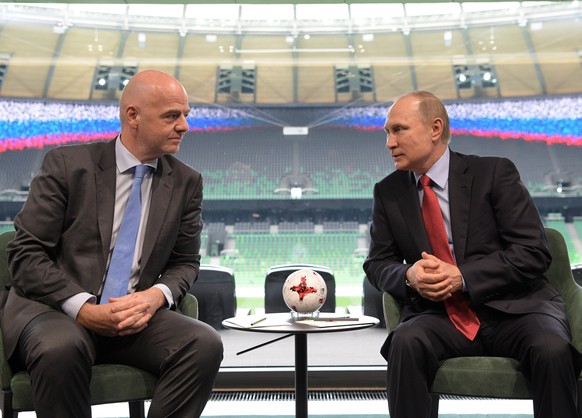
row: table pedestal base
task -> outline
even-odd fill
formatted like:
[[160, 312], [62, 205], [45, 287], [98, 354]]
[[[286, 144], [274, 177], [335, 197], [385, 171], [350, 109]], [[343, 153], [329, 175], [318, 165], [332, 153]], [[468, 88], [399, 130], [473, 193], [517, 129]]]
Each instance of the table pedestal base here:
[[308, 377], [307, 354], [307, 334], [295, 334], [295, 384], [296, 418], [308, 418]]

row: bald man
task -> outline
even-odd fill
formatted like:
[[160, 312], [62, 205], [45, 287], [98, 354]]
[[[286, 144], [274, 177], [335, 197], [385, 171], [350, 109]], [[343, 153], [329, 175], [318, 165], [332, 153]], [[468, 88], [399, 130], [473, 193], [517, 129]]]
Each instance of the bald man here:
[[[159, 377], [148, 417], [199, 417], [206, 404], [222, 359], [223, 349], [220, 337], [210, 326], [181, 314], [175, 310], [199, 271], [202, 198], [202, 175], [173, 157], [188, 129], [189, 98], [182, 85], [172, 77], [156, 70], [137, 73], [128, 83], [120, 100], [121, 133], [112, 141], [59, 148], [49, 151], [44, 158], [40, 173], [32, 182], [28, 199], [15, 219], [16, 237], [8, 244], [8, 255], [13, 283], [0, 316], [6, 353], [15, 367], [27, 370], [31, 376], [35, 409], [38, 417], [78, 418], [91, 416], [89, 385], [92, 365], [102, 363], [122, 363], [146, 370]], [[101, 298], [111, 258], [131, 189], [135, 167], [143, 164], [151, 167], [141, 186], [142, 207], [127, 294]]]

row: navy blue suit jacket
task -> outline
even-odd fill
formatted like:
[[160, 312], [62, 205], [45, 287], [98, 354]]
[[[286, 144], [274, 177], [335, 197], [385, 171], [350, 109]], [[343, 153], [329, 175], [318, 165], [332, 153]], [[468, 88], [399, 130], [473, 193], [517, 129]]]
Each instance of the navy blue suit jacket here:
[[[506, 158], [469, 156], [451, 151], [449, 174], [449, 196], [452, 237], [457, 264], [464, 278], [469, 302], [477, 310], [484, 305], [509, 313], [543, 312], [566, 320], [565, 310], [560, 296], [543, 275], [551, 261], [543, 225], [536, 208], [513, 163]], [[370, 282], [380, 290], [388, 292], [402, 303], [401, 320], [425, 312], [444, 312], [443, 304], [428, 301], [409, 289], [405, 284], [405, 270], [421, 258], [421, 251], [431, 252], [423, 222], [416, 184], [412, 173], [407, 171], [395, 171], [375, 185], [371, 229], [371, 242], [369, 254], [364, 264], [364, 269]]]

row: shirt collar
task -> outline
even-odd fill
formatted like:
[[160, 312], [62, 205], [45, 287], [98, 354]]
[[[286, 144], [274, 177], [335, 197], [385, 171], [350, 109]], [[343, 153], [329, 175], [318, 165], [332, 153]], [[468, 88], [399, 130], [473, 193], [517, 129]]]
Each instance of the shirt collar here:
[[[142, 164], [122, 143], [118, 135], [115, 146], [116, 164], [118, 169], [121, 174], [132, 168], [138, 165]], [[144, 164], [148, 165], [154, 169], [154, 172], [157, 167], [158, 160], [157, 158], [146, 162]]]
[[[450, 151], [448, 146], [445, 151], [441, 157], [431, 167], [425, 174], [430, 177], [430, 178], [439, 188], [444, 189], [447, 183], [448, 179], [450, 156]], [[416, 184], [418, 184], [418, 180], [423, 175], [421, 174], [414, 173]]]

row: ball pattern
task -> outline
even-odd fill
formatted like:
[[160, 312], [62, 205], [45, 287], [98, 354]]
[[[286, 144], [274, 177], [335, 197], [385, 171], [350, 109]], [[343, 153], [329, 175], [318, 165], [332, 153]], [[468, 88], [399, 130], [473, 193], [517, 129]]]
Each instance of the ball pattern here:
[[317, 312], [325, 302], [327, 294], [326, 284], [323, 278], [317, 272], [307, 269], [300, 269], [290, 274], [287, 278], [283, 286], [283, 298], [286, 304], [292, 311], [304, 314]]

